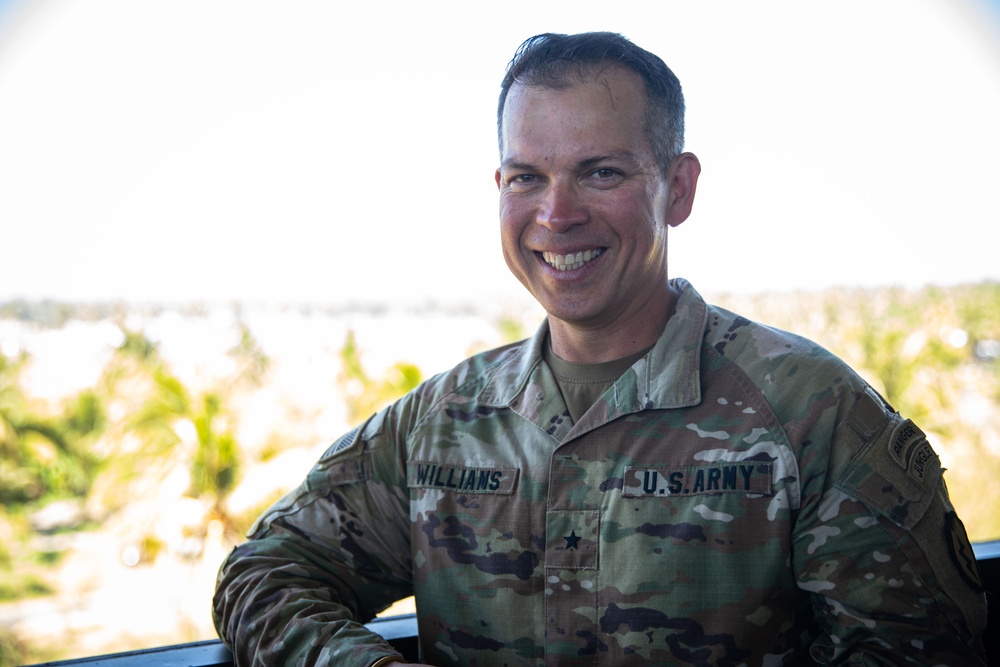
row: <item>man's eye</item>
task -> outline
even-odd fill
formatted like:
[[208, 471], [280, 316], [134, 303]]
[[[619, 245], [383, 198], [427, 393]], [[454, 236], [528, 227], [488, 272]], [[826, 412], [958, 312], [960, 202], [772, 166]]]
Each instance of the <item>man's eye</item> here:
[[513, 175], [508, 181], [508, 187], [515, 189], [524, 190], [535, 187], [539, 181], [539, 177], [535, 174], [528, 173]]
[[599, 179], [607, 179], [612, 177], [616, 175], [615, 171], [609, 168], [602, 168], [594, 171], [592, 175]]

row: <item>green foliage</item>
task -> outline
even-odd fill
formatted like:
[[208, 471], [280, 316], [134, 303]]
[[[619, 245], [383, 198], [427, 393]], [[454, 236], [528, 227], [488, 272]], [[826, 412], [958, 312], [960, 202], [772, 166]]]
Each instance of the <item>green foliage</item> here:
[[98, 392], [106, 401], [119, 398], [131, 391], [135, 382], [140, 382], [161, 364], [158, 345], [141, 332], [122, 327], [123, 341], [104, 370], [98, 384]]
[[418, 386], [422, 380], [422, 373], [417, 366], [399, 361], [387, 370], [383, 378], [375, 379], [370, 376], [364, 367], [353, 330], [348, 333], [340, 353], [342, 369], [338, 376], [338, 383], [344, 393], [349, 423], [360, 422], [401, 396]]
[[45, 646], [34, 645], [26, 641], [10, 630], [0, 627], [0, 667], [15, 667], [28, 663], [35, 664], [41, 661], [46, 662], [57, 659], [59, 649], [54, 646], [59, 642]]
[[29, 657], [29, 649], [25, 642], [18, 637], [13, 631], [0, 627], [0, 667], [16, 667], [23, 664]]
[[76, 440], [90, 439], [104, 432], [107, 426], [107, 416], [100, 398], [93, 389], [85, 389], [67, 402], [64, 414], [64, 424], [67, 431]]
[[26, 544], [26, 519], [22, 516], [13, 516], [0, 506], [0, 535], [4, 538], [0, 543], [0, 603], [26, 598], [44, 596], [52, 593], [53, 589], [42, 574], [61, 559], [61, 552], [45, 552], [45, 555], [33, 554]]
[[229, 406], [238, 391], [259, 387], [271, 364], [245, 325], [241, 324], [238, 342], [229, 353], [237, 367], [232, 377], [194, 395], [163, 361], [157, 344], [141, 332], [123, 328], [123, 341], [105, 367], [98, 382], [66, 401], [57, 413], [37, 409], [21, 389], [20, 374], [30, 361], [25, 353], [13, 359], [0, 355], [0, 501], [7, 507], [43, 503], [55, 498], [88, 496], [110, 512], [130, 501], [134, 482], [166, 473], [179, 462], [187, 462], [191, 475], [190, 494], [210, 500], [214, 517], [226, 520], [225, 499], [235, 489], [241, 470], [241, 451], [237, 441], [235, 415]]
[[500, 333], [503, 344], [511, 343], [522, 340], [528, 336], [523, 320], [510, 314], [504, 314], [497, 319], [496, 326]]
[[151, 371], [152, 390], [138, 408], [126, 422], [126, 429], [138, 435], [142, 444], [136, 457], [156, 459], [168, 456], [176, 445], [182, 442], [182, 438], [178, 433], [178, 427], [192, 415], [192, 400], [187, 390], [179, 379], [169, 373], [163, 366], [157, 365]]
[[[158, 355], [144, 353], [137, 357], [144, 363], [155, 362], [147, 371], [146, 395], [126, 423], [126, 433], [137, 436], [139, 445], [125, 458], [138, 466], [126, 470], [126, 478], [138, 468], [145, 470], [179, 457], [189, 462], [191, 481], [189, 493], [194, 497], [211, 499], [214, 516], [226, 521], [225, 499], [237, 486], [241, 467], [241, 452], [235, 433], [235, 417], [227, 406], [235, 387], [248, 380], [258, 384], [267, 369], [267, 359], [257, 348], [248, 331], [243, 329], [240, 344], [232, 355], [248, 359], [230, 383], [195, 395], [158, 360]], [[140, 352], [149, 351], [149, 347], [139, 347]]]
[[29, 413], [26, 398], [18, 386], [19, 375], [27, 360], [27, 355], [22, 353], [18, 358], [12, 360], [0, 354], [0, 503], [6, 505], [25, 502], [42, 494], [45, 488], [37, 478], [39, 469], [45, 467], [26, 436], [41, 425], [40, 421]]
[[195, 497], [211, 497], [217, 515], [225, 515], [224, 500], [235, 488], [239, 480], [240, 464], [240, 452], [229, 420], [223, 418], [222, 407], [222, 397], [216, 393], [207, 393], [202, 396], [198, 409], [192, 414], [197, 438], [197, 443], [191, 466], [191, 495]]
[[7, 505], [37, 501], [48, 497], [85, 496], [96, 471], [96, 457], [87, 449], [93, 437], [103, 429], [105, 421], [99, 402], [93, 394], [84, 391], [67, 405], [61, 415], [44, 415], [35, 410], [19, 386], [20, 373], [29, 360], [26, 354], [12, 360], [0, 354], [0, 502]]
[[271, 361], [261, 348], [245, 323], [240, 320], [239, 324], [240, 338], [237, 344], [229, 350], [228, 356], [238, 364], [238, 370], [234, 383], [245, 383], [252, 387], [259, 387], [270, 369]]
[[38, 597], [52, 594], [54, 590], [51, 586], [34, 574], [18, 574], [0, 573], [0, 602], [8, 602], [27, 598]]
[[972, 340], [978, 340], [997, 337], [1000, 330], [1000, 289], [1000, 283], [982, 283], [955, 289], [948, 293], [948, 297], [954, 301], [954, 308], [958, 319], [970, 335]]

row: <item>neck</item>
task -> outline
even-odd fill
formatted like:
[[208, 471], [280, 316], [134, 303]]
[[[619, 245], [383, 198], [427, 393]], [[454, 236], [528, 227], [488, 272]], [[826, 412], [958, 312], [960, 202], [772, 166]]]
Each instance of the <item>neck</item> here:
[[559, 358], [575, 363], [600, 363], [623, 358], [651, 347], [658, 340], [675, 309], [677, 294], [669, 287], [667, 298], [659, 300], [642, 311], [641, 316], [633, 318], [623, 323], [618, 322], [603, 326], [576, 323], [549, 317], [550, 337], [552, 350]]

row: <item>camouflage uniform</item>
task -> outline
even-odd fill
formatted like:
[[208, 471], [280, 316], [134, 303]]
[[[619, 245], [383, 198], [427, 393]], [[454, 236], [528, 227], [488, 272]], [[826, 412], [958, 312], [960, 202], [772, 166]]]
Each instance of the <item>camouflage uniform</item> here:
[[949, 504], [939, 461], [918, 428], [892, 411], [847, 365], [808, 340], [762, 326], [706, 303], [686, 282], [674, 281], [683, 294], [658, 343], [614, 384], [577, 424], [570, 423], [556, 382], [541, 356], [546, 328], [527, 341], [476, 356], [427, 382], [331, 446], [300, 487], [267, 511], [222, 568], [215, 604], [216, 625], [242, 664], [332, 664], [366, 667], [393, 650], [358, 624], [401, 596], [416, 594], [422, 660], [435, 665], [571, 665], [986, 664], [975, 650], [985, 622], [985, 604], [965, 533]]

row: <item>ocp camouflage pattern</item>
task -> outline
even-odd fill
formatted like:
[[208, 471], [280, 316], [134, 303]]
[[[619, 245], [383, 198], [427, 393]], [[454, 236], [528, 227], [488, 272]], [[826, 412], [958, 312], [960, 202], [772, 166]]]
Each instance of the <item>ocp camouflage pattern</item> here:
[[333, 445], [300, 486], [265, 513], [222, 568], [214, 607], [217, 627], [241, 665], [367, 665], [394, 651], [360, 624], [395, 600], [415, 594], [423, 661], [435, 665], [491, 666], [510, 665], [980, 665], [985, 606], [974, 564], [963, 567], [954, 550], [968, 541], [948, 501], [939, 461], [916, 426], [897, 415], [845, 364], [815, 344], [708, 305], [685, 281], [674, 281], [682, 296], [657, 345], [618, 380], [577, 424], [572, 423], [555, 380], [541, 356], [546, 326], [528, 341], [478, 355], [424, 384]]

